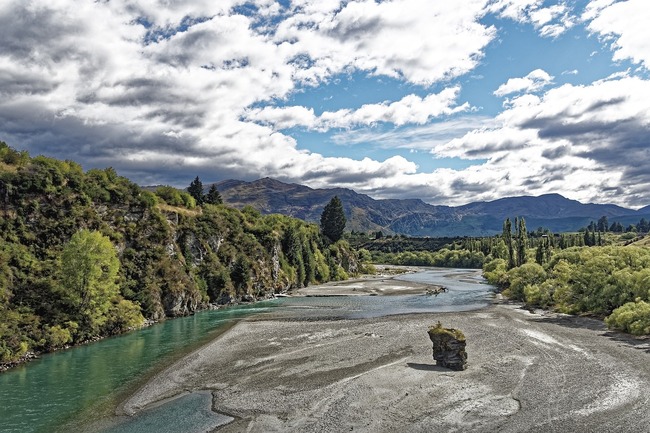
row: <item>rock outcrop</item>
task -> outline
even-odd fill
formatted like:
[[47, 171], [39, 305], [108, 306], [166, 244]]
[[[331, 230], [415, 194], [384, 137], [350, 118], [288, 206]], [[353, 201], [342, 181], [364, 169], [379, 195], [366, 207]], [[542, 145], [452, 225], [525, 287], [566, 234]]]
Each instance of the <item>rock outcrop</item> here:
[[444, 328], [440, 322], [428, 329], [428, 334], [433, 344], [433, 357], [437, 365], [454, 370], [466, 370], [467, 356], [465, 349], [466, 343], [464, 334], [460, 331], [452, 328]]

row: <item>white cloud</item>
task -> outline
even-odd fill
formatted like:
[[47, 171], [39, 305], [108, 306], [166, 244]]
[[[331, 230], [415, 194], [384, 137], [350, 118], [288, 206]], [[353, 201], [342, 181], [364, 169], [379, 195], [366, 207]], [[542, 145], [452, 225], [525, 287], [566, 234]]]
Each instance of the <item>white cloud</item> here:
[[[371, 159], [330, 158], [298, 148], [294, 139], [276, 130], [295, 126], [322, 129], [365, 126], [377, 123], [397, 125], [424, 124], [437, 117], [465, 111], [470, 105], [456, 103], [460, 88], [445, 81], [471, 71], [481, 59], [485, 47], [495, 37], [496, 29], [480, 23], [486, 0], [460, 0], [453, 3], [406, 0], [386, 2], [364, 1], [295, 1], [286, 7], [270, 0], [224, 0], [74, 2], [70, 0], [21, 2], [17, 0], [0, 3], [0, 130], [3, 140], [35, 153], [79, 160], [86, 168], [111, 166], [141, 184], [169, 183], [181, 186], [197, 174], [207, 181], [230, 177], [247, 179], [267, 176], [325, 186], [363, 187], [380, 179], [416, 176], [417, 164], [397, 155], [378, 162]], [[305, 83], [326, 82], [336, 75], [355, 71], [392, 77], [407, 83], [425, 86], [441, 83], [439, 91], [421, 97], [411, 93], [399, 100], [316, 114], [306, 107], [275, 107]], [[244, 3], [257, 5], [259, 11], [254, 17], [233, 13], [233, 7]]]
[[430, 151], [439, 145], [443, 145], [456, 137], [462, 136], [469, 131], [493, 126], [494, 119], [488, 117], [472, 115], [450, 119], [425, 125], [411, 126], [396, 129], [382, 130], [375, 128], [365, 128], [342, 131], [332, 136], [332, 140], [338, 145], [350, 145], [366, 143], [372, 143], [376, 146], [386, 149], [404, 148], [412, 150], [421, 150]]
[[510, 94], [524, 92], [528, 93], [535, 92], [552, 83], [554, 77], [550, 75], [542, 69], [536, 69], [524, 77], [520, 78], [511, 78], [506, 83], [501, 85], [493, 94], [500, 97]]
[[511, 106], [496, 118], [502, 126], [471, 131], [462, 137], [436, 147], [435, 152], [438, 156], [457, 157], [468, 159], [488, 158], [487, 164], [473, 168], [492, 179], [499, 175], [507, 177], [507, 185], [496, 185], [497, 197], [514, 193], [539, 194], [550, 192], [560, 192], [578, 200], [636, 204], [643, 204], [650, 184], [650, 175], [639, 166], [639, 161], [646, 161], [650, 155], [646, 138], [650, 131], [650, 81], [631, 77], [598, 81], [588, 86], [565, 85], [550, 90], [541, 97], [525, 95], [513, 100]]
[[272, 125], [277, 129], [283, 129], [300, 126], [310, 129], [325, 131], [334, 128], [348, 128], [354, 126], [367, 126], [380, 122], [389, 123], [399, 126], [407, 124], [424, 124], [432, 118], [461, 112], [469, 109], [469, 104], [465, 103], [459, 106], [454, 105], [460, 89], [458, 86], [444, 90], [438, 94], [430, 94], [423, 98], [412, 94], [392, 103], [366, 104], [355, 110], [344, 109], [333, 112], [327, 111], [318, 116], [314, 115], [314, 111], [305, 107], [294, 106], [282, 107], [266, 107], [249, 110], [244, 117], [248, 119], [266, 124]]
[[385, 75], [428, 86], [440, 80], [456, 77], [473, 69], [483, 55], [482, 51], [494, 37], [496, 29], [480, 24], [478, 20], [484, 13], [485, 0], [459, 0], [452, 2], [432, 2], [425, 0], [410, 0], [378, 2], [371, 0], [349, 2], [340, 7], [339, 2], [327, 2], [322, 6], [317, 7], [313, 4], [301, 8], [299, 4], [296, 8], [299, 12], [280, 23], [275, 36], [275, 42], [290, 41], [296, 55], [307, 57], [302, 59], [310, 66], [296, 71], [296, 78], [302, 81], [315, 84], [349, 68]]
[[631, 0], [619, 2], [605, 1], [591, 1], [582, 19], [591, 20], [588, 26], [589, 30], [612, 39], [611, 47], [614, 51], [614, 60], [620, 60], [629, 59], [635, 63], [642, 64], [646, 70], [650, 69], [650, 39], [647, 28], [650, 17], [650, 9], [646, 0]]
[[497, 0], [489, 5], [487, 9], [491, 12], [499, 15], [500, 17], [510, 19], [522, 23], [531, 23], [541, 36], [555, 38], [562, 34], [575, 25], [576, 18], [572, 15], [572, 10], [563, 2], [546, 7], [544, 7], [544, 0]]
[[[71, 0], [0, 1], [0, 139], [32, 152], [79, 160], [86, 168], [111, 166], [141, 184], [169, 183], [184, 187], [197, 174], [206, 182], [226, 178], [250, 179], [266, 176], [318, 186], [342, 186], [384, 197], [416, 197], [447, 204], [525, 193], [561, 192], [578, 199], [592, 200], [602, 188], [619, 188], [620, 195], [603, 196], [597, 201], [640, 201], [650, 185], [646, 172], [633, 168], [647, 159], [648, 113], [648, 81], [615, 75], [590, 86], [564, 86], [539, 94], [553, 79], [541, 69], [507, 82], [496, 91], [501, 96], [518, 93], [495, 120], [484, 116], [439, 118], [469, 111], [469, 104], [457, 102], [462, 95], [455, 79], [475, 70], [498, 30], [480, 21], [489, 12], [532, 25], [540, 35], [556, 36], [573, 24], [569, 7], [563, 2], [546, 8], [541, 0], [372, 1], [296, 0], [285, 6], [271, 0], [212, 0], [76, 2]], [[302, 85], [332, 82], [338, 75], [356, 72], [393, 77], [405, 85], [394, 100], [316, 113], [311, 107], [281, 107]], [[488, 160], [463, 170], [440, 169], [429, 173], [418, 172], [417, 164], [398, 155], [378, 160], [323, 157], [278, 130], [297, 126], [315, 130], [342, 128], [333, 138], [338, 143], [376, 142], [384, 149], [396, 147], [435, 152], [433, 156]], [[649, 50], [636, 19], [646, 16], [640, 1], [592, 3], [590, 30], [612, 40], [616, 58], [628, 58], [647, 66]], [[246, 3], [259, 9], [255, 17], [234, 13], [233, 7]], [[626, 28], [622, 12], [634, 17], [634, 23]], [[424, 88], [435, 89], [419, 97]]]

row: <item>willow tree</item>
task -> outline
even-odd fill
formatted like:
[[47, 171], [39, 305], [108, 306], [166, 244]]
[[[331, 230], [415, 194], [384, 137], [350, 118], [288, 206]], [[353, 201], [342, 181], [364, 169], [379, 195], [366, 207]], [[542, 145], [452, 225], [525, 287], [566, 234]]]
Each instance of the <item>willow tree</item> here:
[[107, 319], [107, 314], [111, 308], [113, 301], [119, 297], [119, 287], [117, 282], [120, 265], [115, 248], [109, 238], [96, 231], [80, 230], [72, 236], [69, 242], [65, 245], [62, 256], [62, 286], [64, 290], [64, 295], [72, 309], [70, 316], [79, 321], [80, 331], [83, 337], [97, 335]]

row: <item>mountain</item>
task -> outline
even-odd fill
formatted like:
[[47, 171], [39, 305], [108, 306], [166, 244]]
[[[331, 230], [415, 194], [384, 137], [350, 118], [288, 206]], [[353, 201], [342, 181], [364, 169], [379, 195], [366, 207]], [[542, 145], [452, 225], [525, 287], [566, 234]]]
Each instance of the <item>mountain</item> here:
[[381, 230], [386, 234], [405, 234], [411, 236], [481, 236], [501, 233], [504, 218], [524, 217], [530, 230], [542, 227], [557, 232], [574, 231], [605, 215], [610, 222], [618, 221], [625, 225], [637, 223], [641, 217], [649, 218], [650, 206], [638, 211], [607, 204], [584, 204], [557, 194], [548, 194], [536, 197], [528, 196], [505, 198], [487, 202], [476, 202], [457, 207], [430, 205], [418, 199], [403, 199], [377, 200], [349, 189], [338, 188], [330, 189], [313, 189], [304, 185], [284, 183], [270, 178], [265, 178], [250, 182], [228, 179], [216, 184], [225, 202], [234, 207], [251, 206], [265, 214], [278, 213], [317, 223], [324, 207], [335, 194], [342, 200], [348, 221], [347, 229], [364, 232]]
[[342, 201], [348, 222], [347, 229], [359, 231], [375, 231], [382, 230], [387, 234], [405, 233], [414, 229], [410, 221], [414, 219], [419, 221], [415, 226], [426, 226], [453, 218], [450, 207], [442, 206], [433, 206], [416, 199], [406, 200], [377, 200], [349, 189], [340, 188], [328, 189], [313, 189], [303, 185], [283, 183], [268, 177], [251, 182], [229, 180], [216, 183], [225, 203], [237, 208], [251, 206], [263, 213], [278, 213], [310, 221], [318, 222], [323, 209], [333, 196], [338, 196]]
[[470, 214], [488, 214], [503, 218], [515, 215], [525, 215], [538, 218], [549, 218], [586, 217], [599, 218], [603, 216], [612, 217], [635, 215], [636, 211], [609, 204], [583, 204], [578, 201], [568, 199], [559, 194], [548, 194], [535, 197], [527, 196], [504, 198], [489, 202], [477, 202], [458, 207], [461, 212], [466, 212]]

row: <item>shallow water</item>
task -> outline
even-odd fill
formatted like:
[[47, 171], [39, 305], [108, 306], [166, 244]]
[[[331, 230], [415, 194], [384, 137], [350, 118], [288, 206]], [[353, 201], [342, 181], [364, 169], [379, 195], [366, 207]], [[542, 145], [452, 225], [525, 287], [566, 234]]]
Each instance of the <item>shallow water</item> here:
[[351, 319], [379, 317], [400, 314], [434, 312], [450, 312], [475, 310], [487, 306], [492, 295], [492, 287], [486, 284], [479, 271], [462, 269], [428, 269], [417, 273], [402, 275], [394, 279], [443, 286], [449, 291], [436, 295], [410, 295], [373, 296], [369, 295], [310, 297], [297, 297], [281, 298], [265, 305], [272, 307], [265, 314], [275, 314], [285, 317], [293, 317], [309, 319], [336, 317]]
[[[118, 402], [148, 377], [186, 354], [211, 340], [234, 321], [255, 314], [284, 317], [311, 319], [340, 317], [345, 318], [365, 318], [407, 313], [464, 311], [478, 309], [487, 305], [491, 296], [491, 286], [484, 284], [479, 271], [452, 269], [428, 269], [421, 272], [400, 276], [396, 279], [446, 286], [449, 292], [436, 295], [416, 295], [282, 298], [247, 306], [202, 312], [190, 317], [170, 320], [143, 330], [64, 351], [46, 355], [38, 360], [0, 374], [0, 432], [59, 432], [66, 423], [110, 414]], [[147, 412], [106, 431], [133, 432], [142, 431], [152, 419]], [[176, 419], [184, 419], [196, 410], [195, 393], [175, 403]], [[166, 431], [184, 431], [185, 427], [175, 430], [172, 424], [165, 422]]]
[[63, 424], [74, 419], [90, 418], [109, 414], [117, 404], [119, 399], [143, 381], [150, 374], [171, 363], [190, 350], [197, 348], [211, 340], [226, 326], [239, 318], [263, 311], [258, 305], [254, 305], [205, 312], [188, 317], [169, 320], [142, 330], [43, 356], [39, 359], [0, 374], [0, 432], [60, 432]]
[[217, 413], [212, 411], [212, 394], [208, 391], [200, 391], [183, 395], [143, 411], [136, 418], [123, 417], [116, 423], [102, 431], [114, 433], [173, 433], [178, 432], [178, 420], [182, 420], [184, 426], [191, 425], [195, 431], [206, 432], [211, 431], [217, 427], [231, 422], [234, 418]]

